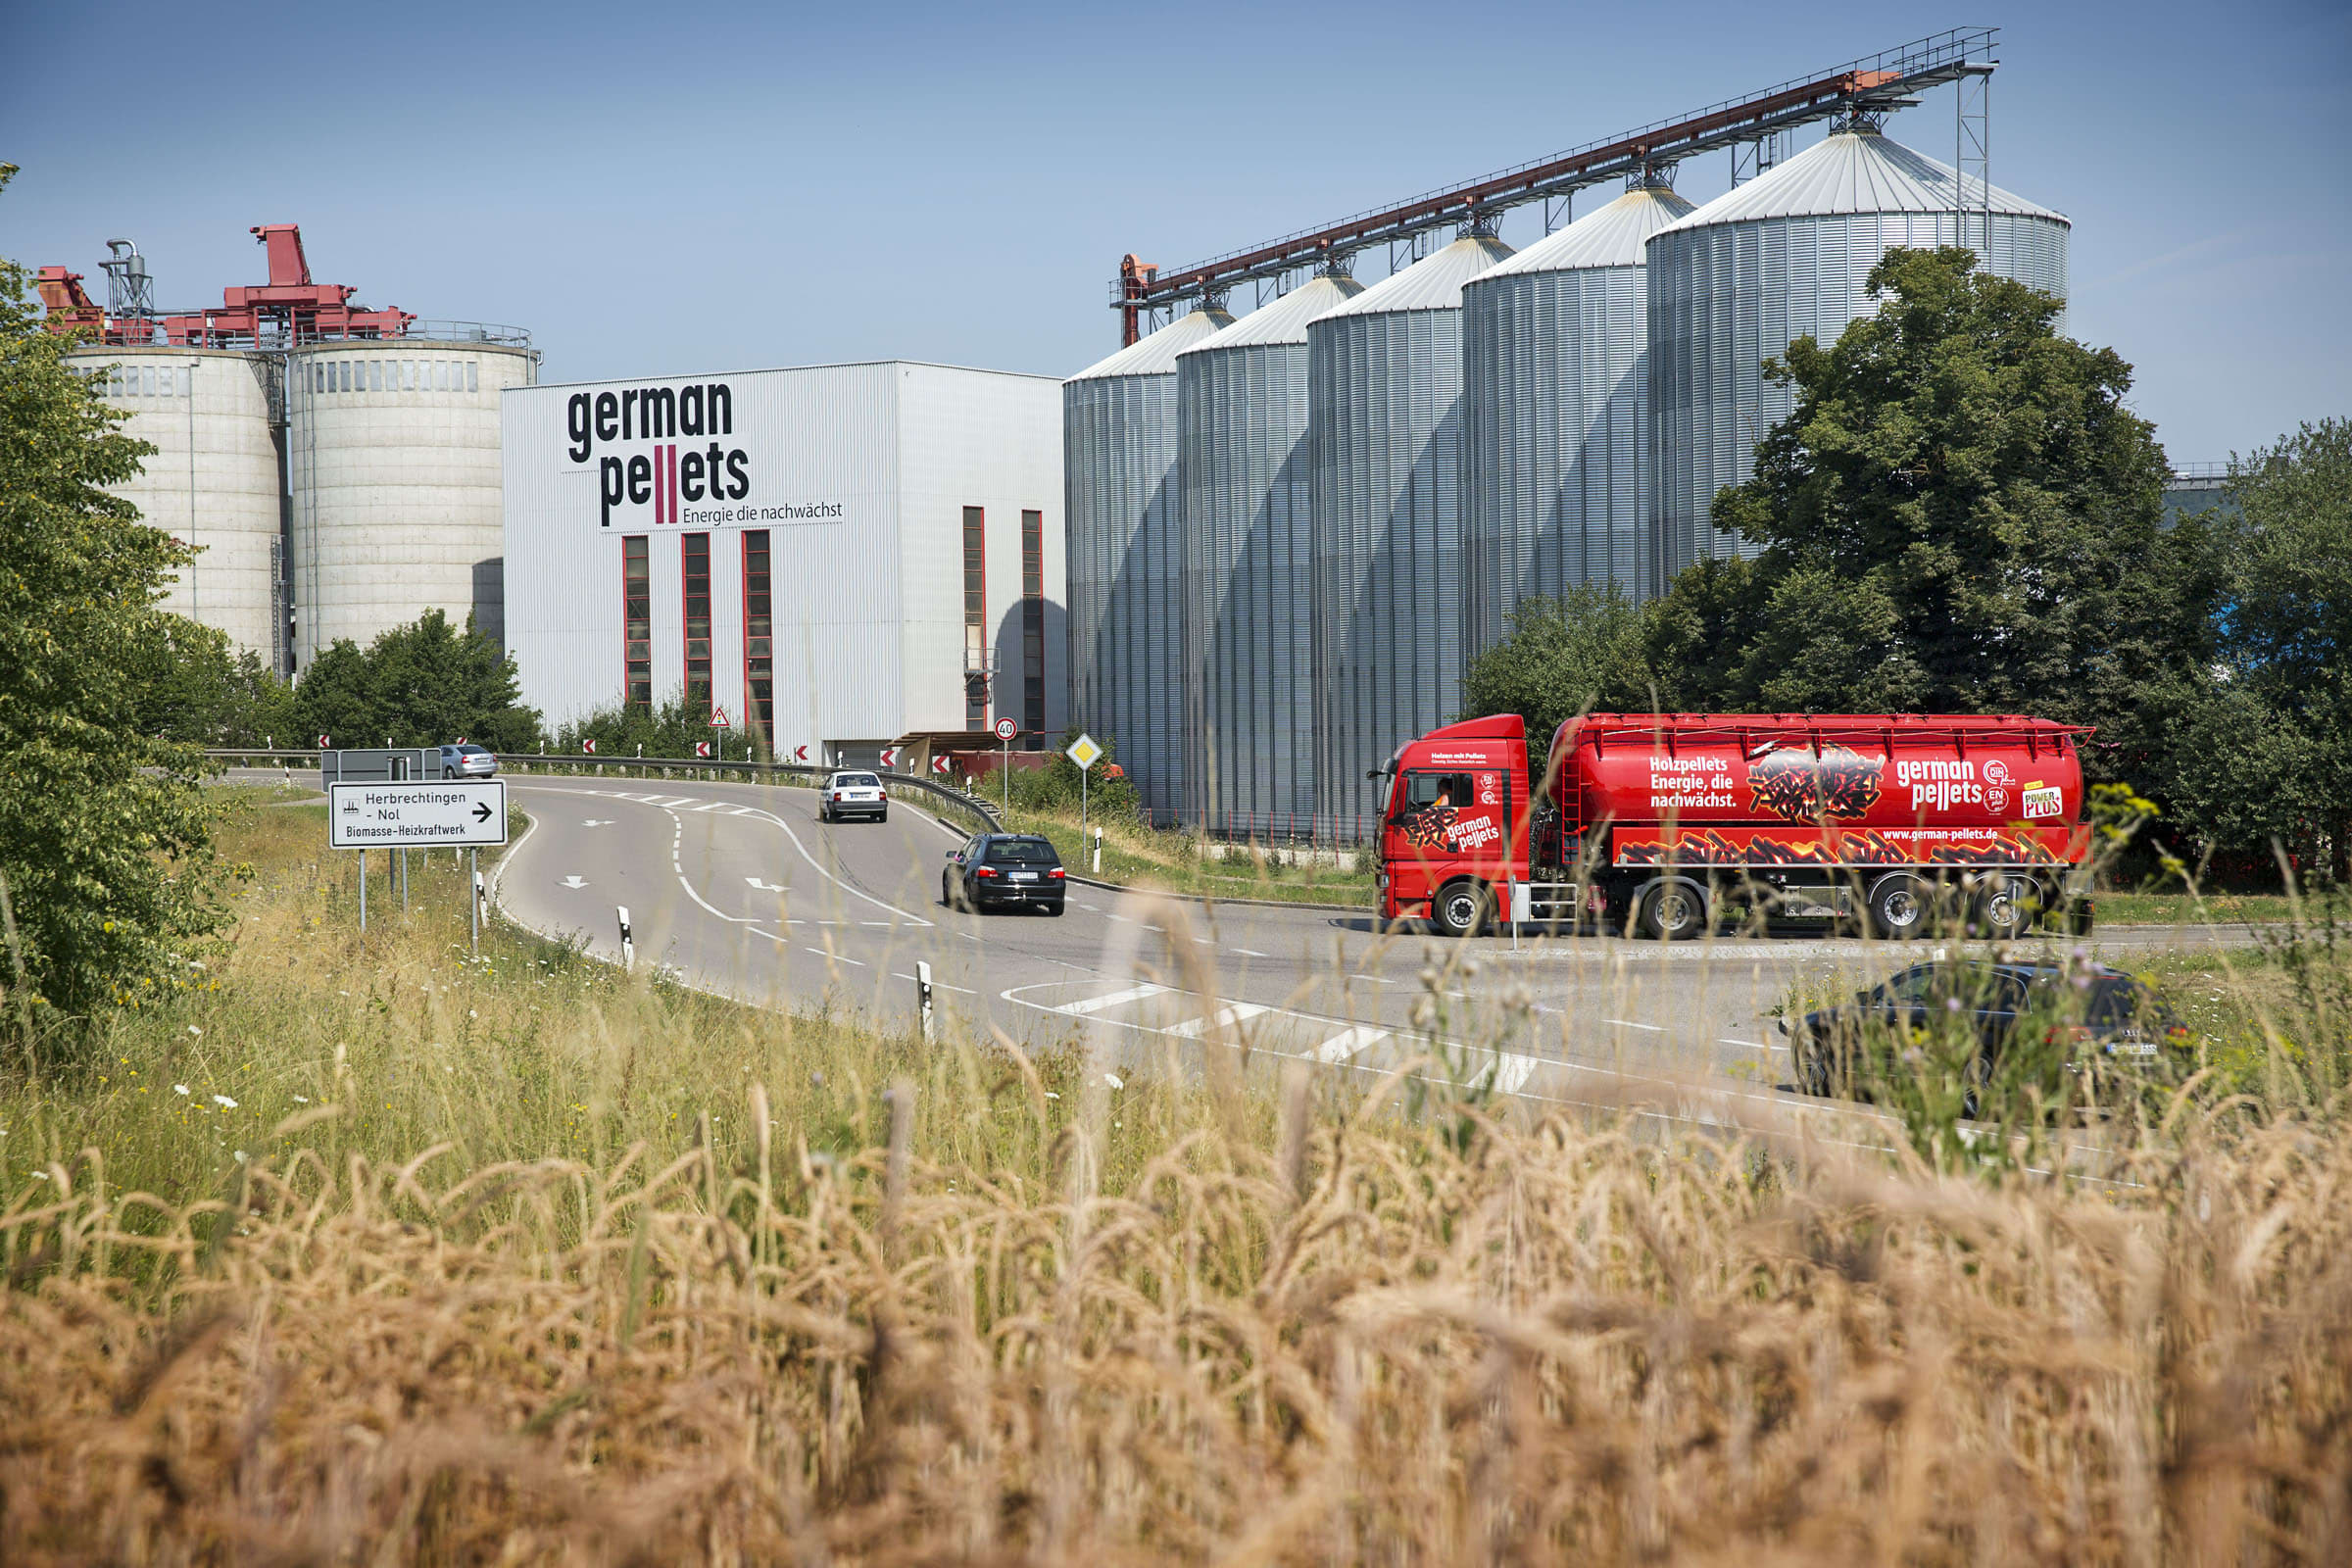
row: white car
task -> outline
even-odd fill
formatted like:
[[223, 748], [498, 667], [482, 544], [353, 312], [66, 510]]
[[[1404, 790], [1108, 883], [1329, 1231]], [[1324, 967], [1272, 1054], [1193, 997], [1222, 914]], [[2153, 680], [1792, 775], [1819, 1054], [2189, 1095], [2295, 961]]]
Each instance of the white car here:
[[869, 817], [878, 821], [887, 821], [888, 797], [880, 779], [872, 772], [839, 771], [831, 775], [819, 791], [819, 821], [839, 821], [854, 817]]

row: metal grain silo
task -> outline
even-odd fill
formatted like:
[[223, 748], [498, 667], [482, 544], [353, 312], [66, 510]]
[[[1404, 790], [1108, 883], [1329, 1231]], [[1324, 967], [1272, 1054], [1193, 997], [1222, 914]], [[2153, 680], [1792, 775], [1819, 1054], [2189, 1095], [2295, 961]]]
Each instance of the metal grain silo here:
[[1654, 595], [1643, 488], [1648, 431], [1647, 309], [1643, 250], [1650, 235], [1694, 209], [1659, 183], [1636, 188], [1477, 277], [1463, 290], [1465, 568], [1465, 633], [1472, 656], [1503, 639], [1514, 607], [1533, 595], [1560, 596], [1574, 586], [1613, 582], [1638, 599]]
[[1183, 736], [1186, 818], [1271, 833], [1309, 823], [1313, 812], [1312, 693], [1309, 625], [1311, 552], [1308, 424], [1308, 322], [1364, 290], [1345, 274], [1314, 278], [1178, 355], [1179, 512], [1187, 594], [1182, 673], [1188, 705]]
[[1183, 583], [1176, 515], [1177, 354], [1234, 321], [1221, 308], [1195, 311], [1066, 380], [1063, 387], [1073, 718], [1078, 725], [1115, 744], [1115, 755], [1154, 817], [1171, 818], [1183, 804], [1181, 741], [1184, 710], [1181, 688]]
[[130, 415], [123, 433], [156, 446], [136, 475], [114, 489], [137, 506], [145, 521], [196, 547], [198, 554], [169, 588], [161, 607], [225, 632], [237, 652], [253, 652], [269, 666], [283, 672], [277, 564], [281, 527], [278, 458], [270, 415], [270, 385], [275, 369], [267, 355], [206, 348], [145, 346], [76, 349], [68, 362], [97, 378], [112, 404]]
[[1755, 445], [1793, 409], [1793, 389], [1765, 383], [1761, 366], [1807, 333], [1828, 347], [1851, 321], [1877, 308], [1863, 285], [1887, 248], [1967, 244], [1986, 270], [2065, 299], [2070, 220], [2009, 192], [1971, 178], [1956, 188], [1954, 171], [1866, 127], [1838, 128], [1812, 148], [1659, 231], [1649, 242], [1647, 269], [1655, 490], [1651, 509], [1664, 578], [1698, 561], [1741, 555], [1744, 543], [1712, 527], [1708, 509], [1718, 490], [1750, 477]]
[[1475, 230], [1318, 318], [1309, 324], [1309, 427], [1313, 572], [1312, 644], [1317, 811], [1345, 831], [1372, 807], [1365, 773], [1384, 764], [1396, 746], [1453, 716], [1464, 662], [1460, 418], [1462, 285], [1512, 253], [1491, 234]]
[[297, 659], [302, 671], [336, 639], [362, 645], [436, 607], [461, 627], [470, 613], [485, 634], [504, 642], [504, 544], [500, 391], [532, 381], [535, 362], [518, 331], [449, 324], [447, 335], [321, 341], [295, 348], [286, 357], [287, 436]]

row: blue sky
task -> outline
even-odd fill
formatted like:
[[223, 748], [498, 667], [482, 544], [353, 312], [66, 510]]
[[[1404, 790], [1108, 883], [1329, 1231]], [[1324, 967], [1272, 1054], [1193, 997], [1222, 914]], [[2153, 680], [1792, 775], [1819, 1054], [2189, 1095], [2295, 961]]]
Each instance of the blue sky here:
[[[554, 380], [904, 356], [1062, 375], [1116, 345], [1106, 287], [1124, 251], [1172, 267], [1701, 106], [1954, 25], [2002, 27], [1992, 117], [1993, 179], [2074, 219], [2072, 330], [2137, 367], [2136, 400], [2178, 462], [2218, 461], [2314, 416], [2352, 414], [2352, 7], [2305, 0], [2195, 5], [1764, 7], [1688, 0], [1672, 7], [1359, 4], [1336, 11], [1077, 6], [146, 5], [131, 2], [21, 17], [0, 59], [0, 158], [24, 169], [0, 205], [0, 253], [99, 275], [106, 237], [137, 238], [168, 307], [218, 303], [221, 286], [263, 277], [250, 224], [300, 221], [317, 276], [357, 285], [366, 304], [530, 326]], [[1948, 162], [1954, 126], [1948, 88], [1889, 122], [1889, 133]], [[1728, 184], [1728, 154], [1686, 164], [1678, 185], [1702, 201]], [[1503, 228], [1514, 245], [1536, 237], [1541, 220], [1524, 208]]]

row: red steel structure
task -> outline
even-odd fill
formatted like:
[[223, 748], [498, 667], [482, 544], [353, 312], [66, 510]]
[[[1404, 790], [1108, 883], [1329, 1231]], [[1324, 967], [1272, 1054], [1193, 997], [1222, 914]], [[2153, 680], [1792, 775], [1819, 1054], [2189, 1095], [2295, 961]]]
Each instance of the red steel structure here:
[[1391, 206], [1192, 266], [1162, 271], [1127, 255], [1111, 287], [1111, 307], [1120, 313], [1123, 346], [1140, 341], [1143, 316], [1189, 298], [1214, 298], [1239, 283], [1267, 280], [1303, 268], [1320, 268], [1359, 250], [1498, 214], [1515, 206], [1556, 198], [1616, 177], [1635, 177], [1705, 151], [1729, 147], [1742, 146], [1770, 147], [1778, 135], [1801, 123], [1905, 108], [1926, 88], [1991, 73], [1997, 28], [1950, 30], [1794, 81]]
[[153, 345], [159, 328], [165, 342], [177, 347], [261, 348], [325, 340], [400, 338], [416, 317], [399, 309], [368, 310], [353, 303], [354, 287], [318, 282], [313, 279], [297, 224], [265, 224], [250, 229], [267, 251], [268, 283], [225, 288], [222, 307], [194, 313], [147, 317], [110, 317], [81, 287], [82, 275], [56, 265], [41, 268], [35, 287], [47, 310], [46, 325], [55, 333], [94, 328], [101, 342], [114, 346]]

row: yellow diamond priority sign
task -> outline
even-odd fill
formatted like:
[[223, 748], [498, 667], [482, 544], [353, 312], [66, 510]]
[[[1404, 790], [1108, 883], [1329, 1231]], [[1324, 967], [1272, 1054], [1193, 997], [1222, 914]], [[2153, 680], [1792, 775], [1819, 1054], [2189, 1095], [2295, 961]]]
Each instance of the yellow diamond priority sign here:
[[1083, 772], [1089, 769], [1103, 754], [1103, 748], [1088, 734], [1082, 733], [1066, 750], [1066, 754]]

